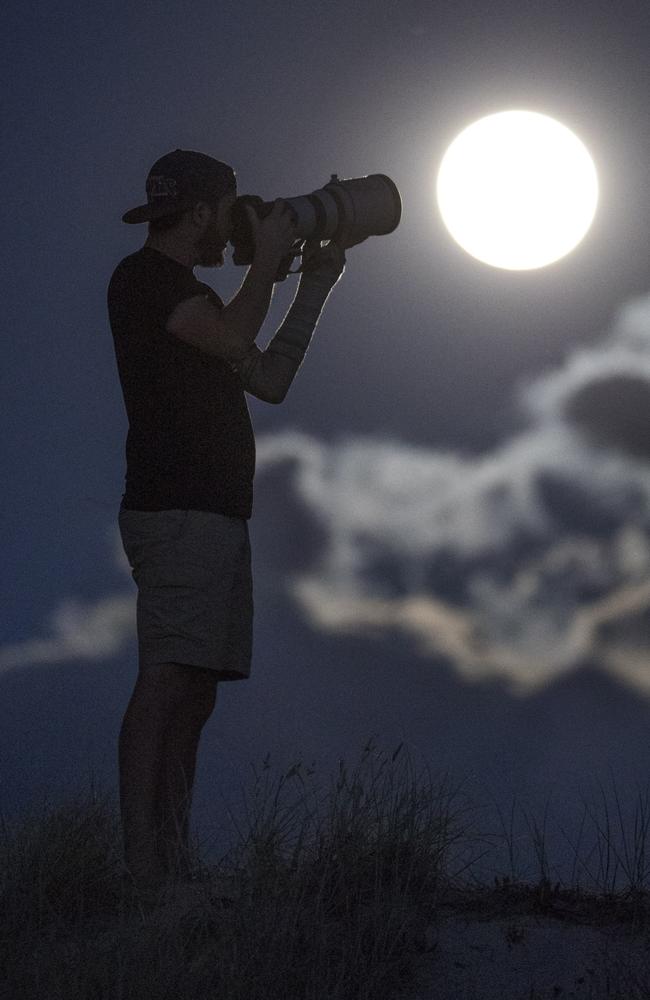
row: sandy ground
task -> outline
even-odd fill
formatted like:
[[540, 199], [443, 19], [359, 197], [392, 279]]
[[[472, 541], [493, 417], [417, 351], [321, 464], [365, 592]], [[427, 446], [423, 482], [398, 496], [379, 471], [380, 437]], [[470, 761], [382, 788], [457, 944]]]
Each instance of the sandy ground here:
[[648, 1000], [650, 996], [650, 925], [640, 928], [615, 913], [572, 905], [560, 900], [548, 905], [545, 913], [531, 912], [530, 902], [505, 906], [471, 907], [457, 900], [440, 906], [434, 923], [426, 929], [426, 945], [433, 950], [420, 956], [414, 986], [394, 1000], [559, 1000]]
[[[394, 1000], [650, 1000], [650, 897], [642, 905], [645, 923], [639, 917], [639, 906], [578, 898], [569, 894], [551, 894], [543, 900], [515, 886], [506, 892], [445, 889], [435, 903], [435, 914], [420, 943], [427, 950], [411, 958], [414, 971], [413, 985], [395, 995]], [[175, 925], [187, 908], [193, 909], [202, 893], [200, 887], [156, 910], [146, 922], [155, 935], [156, 928]], [[98, 934], [94, 943], [112, 949], [120, 936], [143, 932], [141, 918], [133, 916], [130, 925]], [[223, 891], [233, 888], [224, 880]]]

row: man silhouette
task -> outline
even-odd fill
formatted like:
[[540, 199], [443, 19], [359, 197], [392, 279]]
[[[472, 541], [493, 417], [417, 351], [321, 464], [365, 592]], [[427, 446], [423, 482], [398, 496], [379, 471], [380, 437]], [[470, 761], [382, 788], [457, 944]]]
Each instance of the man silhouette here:
[[254, 239], [254, 259], [238, 292], [228, 304], [192, 274], [194, 266], [221, 267], [232, 228], [231, 211], [236, 199], [235, 173], [229, 166], [202, 153], [178, 149], [157, 160], [146, 179], [147, 203], [124, 214], [124, 223], [150, 223], [146, 244], [117, 264], [108, 285], [107, 302], [117, 364], [128, 420], [125, 486], [118, 517], [122, 540], [137, 588], [138, 675], [119, 735], [120, 807], [126, 866], [143, 901], [156, 901], [166, 887], [192, 881], [188, 831], [197, 752], [202, 728], [214, 709], [218, 681], [246, 679], [251, 671], [253, 604], [248, 520], [252, 512], [255, 443], [245, 392], [271, 403], [282, 402], [302, 361], [326, 298], [345, 268], [345, 253], [335, 244], [308, 243], [297, 292], [286, 317], [264, 351], [254, 344], [268, 311], [280, 263], [297, 240], [292, 213], [279, 198], [267, 218], [260, 220], [249, 205], [246, 210]]

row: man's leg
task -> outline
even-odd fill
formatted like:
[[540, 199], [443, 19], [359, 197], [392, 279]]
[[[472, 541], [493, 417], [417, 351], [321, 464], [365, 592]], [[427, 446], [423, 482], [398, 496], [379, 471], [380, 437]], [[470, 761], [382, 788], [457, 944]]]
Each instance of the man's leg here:
[[169, 760], [165, 753], [165, 736], [171, 725], [186, 716], [195, 717], [197, 700], [205, 697], [205, 686], [194, 668], [179, 664], [160, 664], [141, 669], [121, 727], [119, 742], [120, 797], [125, 861], [139, 888], [146, 890], [162, 884], [168, 872], [164, 861], [158, 852], [159, 791], [167, 782], [166, 776]]
[[189, 828], [196, 763], [201, 732], [203, 727], [212, 714], [216, 700], [216, 681], [212, 680], [198, 696], [192, 707], [184, 715], [176, 717], [169, 723], [164, 735], [162, 757], [156, 803], [157, 814], [156, 825], [158, 832], [158, 853], [169, 874], [182, 878], [190, 875], [191, 865], [189, 845]]

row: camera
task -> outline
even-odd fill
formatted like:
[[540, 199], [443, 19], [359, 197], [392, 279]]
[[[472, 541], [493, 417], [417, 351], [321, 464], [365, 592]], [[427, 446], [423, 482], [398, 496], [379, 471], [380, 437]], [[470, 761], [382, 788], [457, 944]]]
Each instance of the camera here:
[[[299, 237], [285, 260], [284, 277], [287, 273], [293, 258], [301, 254], [304, 241], [308, 239], [332, 240], [344, 247], [362, 242], [371, 235], [383, 235], [394, 231], [401, 219], [402, 203], [398, 188], [390, 178], [383, 174], [373, 174], [360, 178], [340, 179], [333, 173], [329, 182], [309, 194], [281, 199], [290, 207]], [[252, 263], [254, 255], [254, 238], [244, 206], [251, 205], [260, 220], [272, 212], [274, 203], [253, 195], [242, 195], [235, 201], [232, 211], [233, 229], [230, 241], [233, 247], [233, 262], [238, 266]]]

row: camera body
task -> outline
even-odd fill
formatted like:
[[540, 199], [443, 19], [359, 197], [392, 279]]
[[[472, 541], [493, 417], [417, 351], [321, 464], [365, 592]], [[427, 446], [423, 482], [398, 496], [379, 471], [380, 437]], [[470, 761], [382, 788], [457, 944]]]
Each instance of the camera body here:
[[[303, 242], [308, 239], [335, 240], [343, 247], [362, 242], [369, 236], [388, 234], [396, 228], [401, 218], [402, 202], [397, 186], [390, 178], [382, 174], [375, 174], [360, 178], [339, 180], [336, 174], [332, 174], [329, 183], [309, 194], [281, 199], [291, 208], [298, 235], [295, 248], [290, 252], [288, 267], [292, 258], [301, 254]], [[265, 201], [257, 195], [241, 195], [235, 202], [232, 210], [233, 230], [230, 241], [233, 247], [233, 262], [238, 266], [252, 263], [254, 255], [254, 238], [244, 206], [250, 205], [261, 220], [273, 210], [274, 201]]]

